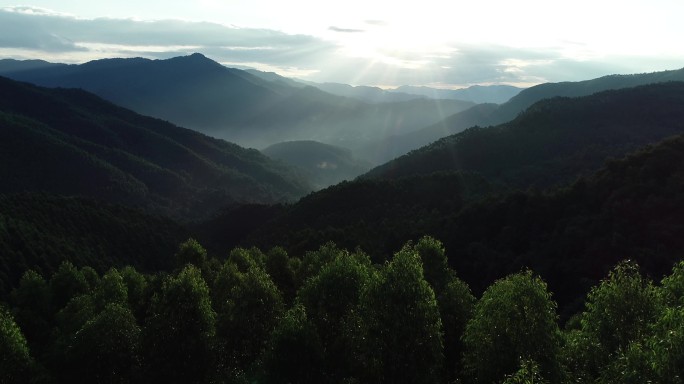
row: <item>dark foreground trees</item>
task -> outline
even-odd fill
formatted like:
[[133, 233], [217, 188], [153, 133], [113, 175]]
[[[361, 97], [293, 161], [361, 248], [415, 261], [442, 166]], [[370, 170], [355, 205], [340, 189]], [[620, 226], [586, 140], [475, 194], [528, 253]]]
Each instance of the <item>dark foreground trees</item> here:
[[657, 284], [642, 275], [635, 263], [622, 262], [588, 294], [585, 309], [574, 316], [561, 329], [553, 296], [542, 279], [527, 269], [494, 282], [478, 300], [447, 265], [443, 245], [436, 239], [426, 237], [404, 246], [387, 262], [379, 266], [360, 250], [349, 252], [329, 243], [298, 258], [286, 254], [280, 247], [264, 253], [257, 249], [234, 249], [223, 262], [213, 258], [194, 240], [182, 243], [176, 255], [177, 269], [169, 274], [142, 275], [133, 268], [112, 269], [101, 275], [87, 267], [80, 269], [66, 262], [48, 277], [28, 270], [0, 312], [0, 383], [31, 382], [176, 383], [487, 383], [683, 383], [684, 367], [684, 262], [676, 265], [672, 273]]

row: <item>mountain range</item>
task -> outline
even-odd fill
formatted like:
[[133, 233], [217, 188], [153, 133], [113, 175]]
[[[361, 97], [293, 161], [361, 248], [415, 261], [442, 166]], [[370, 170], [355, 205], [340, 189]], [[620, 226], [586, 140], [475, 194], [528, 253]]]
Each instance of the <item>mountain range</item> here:
[[684, 132], [684, 82], [670, 82], [601, 92], [588, 96], [576, 98], [558, 97], [537, 102], [508, 123], [486, 128], [474, 127], [457, 134], [446, 137], [387, 163], [372, 170], [363, 177], [394, 178], [437, 171], [458, 170], [477, 172], [491, 180], [522, 188], [533, 186], [546, 187], [559, 182], [568, 182], [582, 173], [594, 171], [609, 157], [622, 157], [628, 152], [670, 136]]
[[[426, 98], [393, 103], [372, 104], [332, 95], [309, 86], [296, 86], [275, 77], [269, 81], [244, 71], [228, 69], [198, 54], [169, 60], [115, 59], [70, 66], [40, 62], [3, 62], [4, 69], [13, 64], [14, 77], [35, 77], [35, 82], [81, 82], [113, 97], [131, 96], [130, 102], [161, 110], [204, 95], [193, 107], [224, 108], [223, 117], [232, 124], [255, 122], [253, 135], [270, 133], [265, 121], [299, 122], [300, 132], [326, 122], [358, 123], [364, 114], [386, 125], [364, 137], [364, 126], [340, 131], [360, 143], [419, 109], [433, 117], [423, 130], [396, 126], [392, 131], [413, 134], [417, 146], [422, 133], [448, 136], [373, 169], [362, 177], [310, 193], [325, 177], [312, 171], [350, 168], [360, 173], [356, 156], [346, 149], [314, 141], [283, 142], [258, 152], [125, 109], [84, 90], [40, 87], [0, 77], [0, 195], [0, 205], [7, 208], [0, 212], [0, 237], [5, 253], [18, 260], [0, 271], [4, 291], [18, 281], [17, 271], [35, 264], [51, 270], [60, 258], [95, 263], [99, 269], [130, 262], [125, 249], [115, 245], [127, 231], [140, 231], [134, 242], [139, 245], [160, 226], [159, 247], [169, 253], [173, 243], [190, 232], [221, 256], [232, 246], [284, 247], [295, 258], [332, 240], [347, 249], [362, 248], [373, 261], [385, 261], [406, 242], [429, 234], [444, 241], [450, 265], [479, 293], [494, 280], [529, 266], [548, 281], [565, 313], [574, 313], [586, 290], [623, 257], [635, 258], [652, 276], [661, 276], [681, 255], [684, 159], [684, 82], [676, 82], [683, 70], [630, 76], [611, 76], [585, 82], [549, 84], [524, 90], [505, 104], [478, 104], [440, 121], [439, 104]], [[65, 235], [72, 227], [82, 232], [91, 225], [95, 234], [87, 242]], [[167, 268], [157, 252], [154, 261], [138, 263], [146, 268]], [[196, 121], [216, 119], [197, 109]], [[187, 110], [164, 112], [194, 117]], [[168, 219], [154, 219], [150, 214], [171, 217], [182, 226]], [[382, 153], [380, 144], [368, 152]], [[54, 251], [59, 258], [42, 257]], [[43, 229], [53, 223], [59, 230]], [[59, 214], [63, 221], [49, 219]], [[302, 124], [302, 116], [313, 119]], [[112, 247], [111, 253], [97, 250]]]
[[358, 85], [354, 86], [347, 84], [329, 82], [321, 83], [284, 77], [272, 72], [264, 72], [252, 69], [246, 71], [265, 80], [284, 83], [297, 87], [312, 86], [329, 93], [340, 96], [358, 99], [370, 103], [382, 103], [413, 100], [420, 98], [461, 100], [476, 103], [493, 103], [500, 104], [505, 102], [520, 92], [522, 88], [504, 85], [492, 85], [488, 86], [476, 85], [460, 89], [441, 89], [422, 86], [402, 86], [392, 89], [383, 89], [378, 87]]
[[[199, 54], [163, 60], [151, 60], [139, 58], [98, 60], [79, 65], [38, 65], [34, 62], [0, 61], [0, 75], [49, 87], [76, 87], [92, 92], [110, 101], [143, 114], [159, 118], [246, 146], [264, 147], [278, 142], [307, 139], [353, 148], [371, 140], [381, 140], [389, 136], [410, 132], [439, 121], [444, 117], [471, 107], [475, 103], [456, 100], [435, 100], [423, 98], [390, 103], [372, 104], [355, 99], [332, 95], [310, 86], [294, 86], [286, 81], [269, 81], [242, 70], [227, 68]], [[26, 69], [20, 69], [24, 62]]]
[[292, 169], [261, 154], [218, 139], [156, 119], [142, 116], [106, 101], [85, 91], [73, 89], [47, 89], [0, 77], [0, 193], [40, 191], [64, 195], [82, 195], [137, 207], [186, 220], [204, 217], [229, 204], [254, 202], [265, 203], [283, 202], [300, 197], [312, 188], [304, 178]]
[[[346, 245], [356, 244], [380, 257], [412, 237], [431, 233], [433, 229], [423, 229], [420, 219], [410, 226], [410, 218], [440, 217], [457, 214], [463, 205], [489, 195], [505, 195], [516, 190], [537, 190], [570, 183], [583, 176], [590, 177], [608, 161], [608, 171], [614, 159], [684, 132], [684, 82], [670, 82], [602, 92], [593, 95], [576, 98], [561, 97], [539, 101], [511, 122], [488, 128], [473, 128], [445, 138], [376, 168], [353, 181], [345, 182], [305, 197], [282, 213], [274, 215], [274, 224], [265, 226], [254, 239], [277, 239], [268, 244], [289, 244], [288, 238], [302, 250], [318, 246], [316, 240], [331, 239]], [[297, 235], [295, 222], [307, 229], [303, 233], [318, 230], [326, 233], [306, 239]], [[364, 237], [367, 231], [380, 231], [382, 235]], [[400, 225], [394, 222], [397, 215], [403, 218]], [[354, 226], [371, 226], [357, 231]]]
[[627, 75], [612, 75], [584, 81], [576, 82], [545, 83], [522, 90], [508, 101], [500, 105], [493, 105], [481, 104], [473, 107], [469, 110], [459, 112], [425, 128], [404, 134], [397, 135], [381, 140], [369, 142], [357, 150], [358, 154], [377, 164], [383, 163], [449, 135], [457, 133], [474, 126], [486, 127], [506, 123], [540, 100], [561, 96], [566, 97], [574, 97], [587, 96], [601, 91], [626, 88], [649, 84], [673, 81], [684, 81], [684, 69], [651, 73]]
[[[354, 181], [344, 182], [305, 197], [292, 205], [275, 208], [253, 207], [230, 215], [249, 216], [250, 210], [263, 216], [241, 239], [225, 239], [244, 246], [256, 245], [265, 249], [277, 245], [296, 255], [331, 241], [346, 249], [360, 246], [374, 261], [382, 262], [406, 241], [428, 235], [443, 239], [450, 264], [477, 293], [496, 279], [529, 267], [549, 282], [564, 318], [581, 309], [585, 293], [616, 263], [625, 257], [637, 261], [647, 273], [657, 278], [668, 272], [674, 262], [680, 259], [684, 228], [678, 222], [684, 213], [682, 174], [684, 170], [684, 82], [671, 82], [603, 92], [579, 98], [562, 97], [539, 101], [510, 123], [488, 128], [473, 128], [439, 141], [378, 168]], [[218, 236], [208, 234], [207, 242], [221, 248], [229, 247]], [[225, 220], [215, 219], [212, 233], [221, 233]]]
[[423, 86], [408, 86], [404, 85], [390, 91], [402, 94], [418, 95], [436, 99], [448, 99], [465, 100], [480, 104], [485, 103], [501, 104], [506, 102], [521, 92], [523, 88], [507, 85], [492, 85], [488, 86], [476, 85], [458, 89], [442, 89]]

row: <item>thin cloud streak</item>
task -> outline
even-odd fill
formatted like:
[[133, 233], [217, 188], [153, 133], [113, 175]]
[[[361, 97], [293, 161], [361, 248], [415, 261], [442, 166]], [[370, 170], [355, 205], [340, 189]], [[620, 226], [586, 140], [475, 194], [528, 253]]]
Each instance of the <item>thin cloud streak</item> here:
[[328, 29], [328, 30], [336, 32], [345, 33], [362, 33], [366, 31], [362, 29], [342, 28], [334, 26], [330, 26]]

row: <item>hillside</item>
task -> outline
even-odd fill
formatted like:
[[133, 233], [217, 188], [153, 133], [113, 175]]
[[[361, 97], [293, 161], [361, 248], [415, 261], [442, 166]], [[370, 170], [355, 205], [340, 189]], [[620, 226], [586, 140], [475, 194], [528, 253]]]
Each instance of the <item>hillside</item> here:
[[414, 149], [427, 145], [441, 138], [457, 133], [474, 126], [488, 126], [493, 123], [492, 114], [498, 107], [496, 104], [478, 104], [468, 109], [453, 115], [437, 123], [413, 132], [401, 135], [392, 136], [386, 139], [371, 142], [363, 146], [357, 150], [360, 156], [368, 159], [375, 164], [382, 164], [399, 157], [409, 152]]
[[[437, 230], [435, 226], [443, 217], [455, 214], [468, 202], [486, 195], [498, 192], [502, 189], [489, 183], [480, 176], [466, 173], [437, 173], [429, 175], [423, 175], [395, 180], [358, 180], [341, 183], [311, 194], [283, 210], [271, 209], [272, 221], [267, 220], [243, 241], [247, 245], [257, 245], [265, 249], [279, 244], [295, 254], [300, 254], [331, 241], [344, 248], [352, 249], [359, 246], [376, 261], [382, 261], [407, 241]], [[263, 208], [253, 207], [248, 211], [265, 212]], [[218, 239], [208, 239], [207, 243], [218, 244]], [[219, 224], [221, 220], [215, 220], [215, 224]], [[236, 244], [223, 244], [228, 247]], [[233, 211], [227, 215], [236, 215]]]
[[282, 161], [290, 166], [299, 168], [316, 189], [320, 189], [345, 180], [350, 180], [361, 174], [366, 172], [371, 168], [370, 164], [355, 158], [350, 150], [342, 147], [334, 146], [313, 141], [292, 141], [272, 145], [262, 150], [265, 155], [275, 160]]
[[620, 160], [611, 160], [595, 174], [581, 178], [569, 186], [545, 191], [511, 192], [491, 185], [475, 175], [439, 173], [388, 180], [359, 180], [338, 185], [310, 195], [288, 208], [271, 213], [274, 218], [241, 241], [242, 245], [257, 245], [266, 249], [277, 244], [298, 255], [331, 241], [345, 248], [361, 247], [376, 262], [383, 261], [405, 242], [427, 234], [444, 240], [449, 263], [477, 293], [493, 281], [529, 267], [547, 280], [565, 318], [581, 308], [581, 303], [590, 286], [596, 283], [621, 259], [635, 259], [654, 279], [662, 276], [680, 259], [684, 236], [684, 227], [680, 223], [684, 210], [684, 137], [680, 135], [639, 151]]
[[472, 128], [458, 134], [447, 137], [372, 170], [363, 177], [378, 178], [394, 178], [416, 174], [428, 174], [435, 171], [458, 170], [477, 172], [490, 179], [520, 188], [548, 186], [558, 182], [571, 181], [580, 174], [596, 170], [607, 157], [620, 157], [632, 150], [684, 131], [684, 111], [681, 107], [684, 102], [684, 83], [672, 82], [613, 91], [607, 91], [580, 98], [556, 98], [542, 101], [529, 108], [512, 122], [489, 128]]
[[138, 269], [150, 272], [170, 269], [173, 263], [172, 256], [180, 242], [184, 241], [189, 235], [188, 231], [169, 219], [148, 215], [140, 211], [85, 198], [52, 196], [47, 194], [30, 194], [0, 195], [0, 293], [3, 298], [19, 281], [22, 274], [29, 268], [44, 274], [54, 272], [62, 261], [67, 260], [78, 266], [89, 266], [103, 272], [112, 267], [134, 266]]
[[14, 69], [0, 74], [18, 80], [50, 87], [75, 87], [84, 89], [139, 113], [167, 120], [175, 124], [193, 129], [249, 147], [264, 147], [278, 142], [307, 139], [353, 147], [370, 140], [413, 131], [435, 123], [447, 116], [471, 107], [474, 103], [454, 100], [412, 100], [393, 103], [371, 104], [354, 99], [332, 95], [310, 86], [306, 87], [295, 86], [285, 81], [270, 81], [241, 70], [228, 68], [199, 54], [162, 60], [150, 60], [141, 58], [96, 60], [80, 65], [62, 65], [35, 68], [30, 62], [25, 70], [18, 69], [23, 62], [14, 62]]
[[45, 89], [0, 77], [0, 180], [0, 193], [40, 191], [66, 195], [82, 195], [138, 207], [184, 219], [200, 218], [225, 205], [241, 202], [269, 203], [294, 199], [306, 193], [311, 187], [289, 168], [271, 160], [255, 150], [251, 150], [155, 119], [142, 116], [112, 104], [84, 91], [68, 89]]

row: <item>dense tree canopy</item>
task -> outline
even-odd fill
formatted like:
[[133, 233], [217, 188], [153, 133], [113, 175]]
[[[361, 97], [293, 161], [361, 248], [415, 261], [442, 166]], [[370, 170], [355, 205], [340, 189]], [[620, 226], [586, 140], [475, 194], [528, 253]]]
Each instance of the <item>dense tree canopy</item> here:
[[[148, 382], [209, 383], [257, 382], [276, 383], [358, 383], [363, 382], [408, 383], [638, 383], [646, 381], [679, 384], [684, 376], [682, 281], [682, 262], [658, 284], [643, 276], [634, 262], [619, 263], [588, 295], [584, 306], [561, 329], [555, 303], [545, 282], [531, 271], [518, 272], [495, 282], [478, 298], [445, 262], [443, 244], [433, 237], [424, 237], [404, 245], [388, 262], [374, 264], [368, 255], [357, 249], [352, 252], [328, 243], [297, 258], [278, 248], [265, 253], [256, 248], [236, 248], [222, 261], [207, 257], [189, 257], [172, 273], [142, 274], [131, 266], [102, 273], [65, 263], [46, 278], [29, 269], [11, 294], [7, 309], [0, 310], [1, 368], [3, 382], [30, 381], [136, 383]], [[178, 249], [197, 255], [205, 255], [198, 241], [185, 241]], [[283, 300], [283, 289], [294, 293], [291, 301]], [[203, 276], [214, 276], [208, 284]]]

